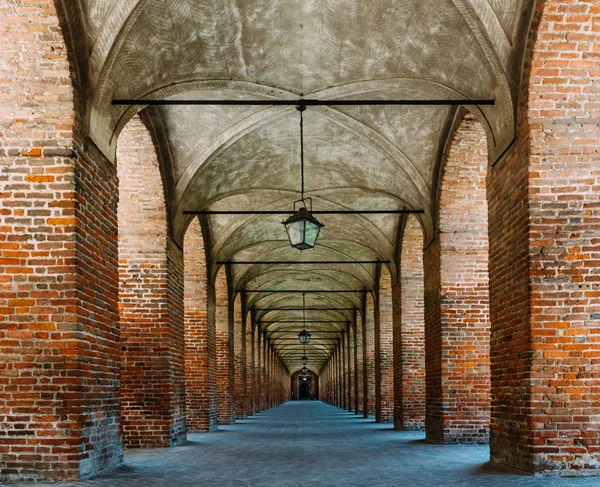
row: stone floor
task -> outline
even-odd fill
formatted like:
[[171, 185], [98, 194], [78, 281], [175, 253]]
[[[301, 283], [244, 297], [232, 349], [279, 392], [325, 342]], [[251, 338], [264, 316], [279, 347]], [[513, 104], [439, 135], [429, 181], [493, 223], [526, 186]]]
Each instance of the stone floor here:
[[424, 434], [419, 432], [395, 432], [387, 425], [379, 425], [321, 402], [304, 401], [288, 403], [212, 433], [189, 435], [189, 441], [181, 446], [169, 449], [138, 450], [126, 452], [124, 466], [84, 482], [51, 484], [1, 484], [66, 487], [143, 487], [166, 486], [188, 487], [261, 486], [275, 487], [308, 485], [313, 486], [474, 486], [547, 487], [600, 486], [600, 478], [546, 478], [521, 476], [500, 471], [488, 465], [488, 447], [431, 445], [424, 442]]

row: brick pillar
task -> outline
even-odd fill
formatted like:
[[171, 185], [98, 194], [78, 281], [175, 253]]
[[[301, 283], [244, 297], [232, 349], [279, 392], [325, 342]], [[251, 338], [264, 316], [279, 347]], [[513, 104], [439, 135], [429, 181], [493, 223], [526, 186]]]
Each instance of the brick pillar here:
[[356, 399], [357, 403], [356, 408], [356, 414], [362, 414], [364, 410], [364, 379], [363, 381], [364, 374], [363, 367], [364, 369], [363, 346], [363, 321], [359, 314], [357, 316], [358, 322], [356, 322], [355, 342], [356, 388]]
[[[209, 323], [208, 317], [209, 287], [207, 283], [207, 275], [204, 243], [200, 225], [197, 221], [193, 221], [188, 227], [184, 240], [184, 304], [185, 338], [185, 376], [186, 398], [186, 422], [188, 431], [195, 432], [214, 430], [217, 426], [216, 381], [216, 334], [213, 320]], [[210, 287], [211, 301], [214, 301], [214, 290]]]
[[367, 381], [366, 404], [365, 409], [368, 417], [375, 417], [376, 413], [376, 348], [374, 306], [373, 295], [367, 293], [365, 313], [366, 332], [365, 336], [367, 352], [366, 357], [367, 370], [366, 373]]
[[376, 422], [387, 423], [393, 422], [394, 416], [394, 386], [393, 319], [392, 298], [391, 277], [388, 268], [381, 265], [378, 291], [375, 312], [375, 336], [376, 374]]
[[490, 392], [489, 343], [490, 326], [489, 317], [487, 212], [485, 193], [485, 179], [487, 160], [487, 143], [484, 130], [472, 115], [457, 119], [455, 133], [446, 156], [439, 203], [437, 235], [424, 252], [425, 284], [425, 318], [427, 378], [427, 415], [426, 428], [428, 441], [446, 443], [484, 443], [488, 440]]
[[266, 379], [266, 351], [267, 347], [266, 340], [266, 335], [264, 331], [261, 331], [261, 341], [260, 372], [261, 394], [261, 410], [267, 410], [266, 397], [266, 386], [267, 388]]
[[347, 363], [346, 342], [346, 338], [347, 332], [342, 335], [340, 346], [340, 362], [341, 388], [340, 392], [341, 398], [341, 407], [346, 410], [347, 407], [347, 385], [348, 381], [347, 372]]
[[348, 409], [351, 413], [355, 411], [354, 388], [354, 378], [355, 380], [354, 371], [354, 332], [353, 327], [350, 323], [349, 327], [348, 340], [347, 346], [348, 352], [348, 366], [349, 370], [348, 377], [349, 381], [348, 392]]
[[129, 447], [166, 447], [186, 439], [185, 420], [185, 386], [183, 303], [183, 252], [168, 234], [164, 195], [158, 161], [150, 135], [139, 118], [135, 116], [118, 137], [117, 164], [119, 180], [119, 305], [121, 336], [121, 404], [123, 443]]
[[89, 151], [82, 148], [77, 112], [78, 86], [72, 84], [66, 47], [53, 0], [32, 3], [4, 2], [0, 12], [0, 24], [4, 41], [0, 68], [2, 107], [0, 111], [1, 140], [0, 155], [0, 407], [0, 481], [70, 480], [89, 476], [119, 464], [123, 459], [119, 431], [119, 331], [118, 327], [117, 182], [116, 168], [89, 144]]
[[256, 346], [255, 344], [254, 327], [252, 321], [246, 323], [246, 341], [247, 343], [246, 347], [247, 375], [247, 393], [248, 415], [253, 415], [256, 411], [256, 403], [255, 399], [256, 395], [255, 362], [255, 350]]
[[255, 354], [256, 366], [255, 373], [256, 389], [255, 387], [256, 395], [256, 412], [259, 412], [263, 410], [262, 402], [261, 398], [262, 398], [261, 362], [262, 350], [262, 334], [260, 331], [260, 325], [257, 324], [255, 327], [255, 343], [256, 347]]
[[353, 340], [352, 344], [353, 354], [353, 399], [352, 397], [353, 405], [353, 410], [355, 414], [359, 414], [359, 392], [360, 388], [359, 369], [358, 356], [359, 358], [359, 342], [358, 344], [359, 331], [358, 326], [356, 322], [356, 314], [355, 314], [353, 326]]
[[395, 429], [411, 430], [425, 428], [425, 358], [423, 276], [423, 242], [422, 231], [418, 221], [414, 216], [409, 216], [406, 221], [402, 239], [400, 274], [400, 281], [393, 287], [394, 323], [394, 345]]
[[491, 461], [532, 473], [571, 475], [598, 474], [600, 466], [598, 419], [600, 399], [600, 289], [600, 206], [598, 202], [600, 183], [598, 104], [600, 31], [600, 12], [597, 1], [590, 0], [577, 2], [548, 0], [536, 3], [525, 60], [519, 111], [518, 140], [508, 152], [488, 170], [488, 188], [490, 235], [490, 284], [492, 335], [492, 392]]
[[234, 369], [235, 365], [234, 356], [233, 315], [229, 301], [226, 270], [223, 266], [219, 271], [215, 281], [216, 303], [216, 345], [217, 397], [218, 423], [225, 425], [235, 423], [235, 396]]
[[235, 367], [235, 399], [236, 419], [243, 419], [247, 416], [246, 403], [247, 394], [246, 389], [247, 385], [246, 380], [247, 375], [246, 370], [246, 322], [242, 319], [241, 298], [238, 293], [234, 303], [234, 337]]

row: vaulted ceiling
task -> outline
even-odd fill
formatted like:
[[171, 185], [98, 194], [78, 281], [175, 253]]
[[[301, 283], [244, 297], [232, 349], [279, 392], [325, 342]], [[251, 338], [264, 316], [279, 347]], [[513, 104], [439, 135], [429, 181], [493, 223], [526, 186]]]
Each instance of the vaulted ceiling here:
[[[93, 143], [113, 161], [119, 132], [140, 109], [159, 144], [173, 235], [181, 242], [191, 218], [183, 210], [289, 210], [300, 195], [299, 114], [292, 106], [112, 106], [112, 99], [317, 99], [495, 99], [495, 106], [470, 107], [488, 133], [491, 158], [499, 155], [514, 138], [515, 98], [518, 89], [522, 52], [529, 22], [530, 0], [127, 0], [82, 0], [65, 3], [67, 18], [79, 35], [76, 49], [86, 88], [85, 127]], [[433, 237], [440, 161], [458, 107], [446, 106], [318, 106], [305, 111], [306, 194], [318, 210], [361, 209], [419, 209], [426, 242]], [[392, 279], [396, 278], [401, 218], [397, 215], [329, 215], [320, 219], [325, 225], [316, 249], [302, 253], [290, 248], [280, 215], [211, 215], [203, 221], [213, 277], [219, 269], [217, 262], [321, 260], [388, 260]], [[235, 290], [373, 290], [376, 286], [376, 264], [312, 265], [230, 265]], [[306, 296], [307, 307], [328, 309], [307, 313], [313, 330], [336, 331], [353, 318], [353, 309], [361, 309], [364, 293], [311, 293]], [[281, 352], [293, 343], [273, 338], [295, 338], [302, 310], [256, 311], [267, 330], [291, 330], [269, 336]], [[248, 308], [301, 308], [301, 293], [246, 293]], [[314, 340], [313, 350], [323, 350], [311, 363], [316, 371], [327, 355], [328, 340]]]

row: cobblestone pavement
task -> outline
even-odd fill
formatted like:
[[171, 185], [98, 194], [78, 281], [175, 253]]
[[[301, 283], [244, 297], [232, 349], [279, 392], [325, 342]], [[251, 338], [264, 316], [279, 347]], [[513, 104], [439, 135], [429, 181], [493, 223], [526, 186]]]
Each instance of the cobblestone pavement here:
[[72, 487], [143, 487], [166, 486], [186, 487], [259, 486], [277, 487], [284, 486], [452, 486], [569, 487], [600, 486], [600, 478], [550, 478], [521, 476], [495, 469], [488, 464], [489, 451], [487, 446], [446, 446], [426, 444], [422, 432], [396, 432], [387, 425], [380, 425], [321, 402], [304, 401], [288, 403], [212, 433], [190, 435], [187, 444], [170, 449], [130, 450], [125, 454], [125, 465], [84, 482], [23, 484], [5, 484], [1, 485]]

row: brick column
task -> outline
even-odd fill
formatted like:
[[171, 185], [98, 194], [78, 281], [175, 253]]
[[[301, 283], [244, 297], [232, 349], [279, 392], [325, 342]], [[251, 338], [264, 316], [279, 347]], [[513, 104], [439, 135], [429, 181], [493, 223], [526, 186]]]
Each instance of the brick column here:
[[402, 239], [400, 274], [400, 280], [393, 288], [394, 324], [394, 372], [395, 410], [394, 419], [395, 429], [420, 429], [425, 427], [425, 352], [423, 294], [424, 281], [423, 272], [423, 241], [421, 228], [415, 216], [409, 216], [406, 221]]
[[600, 215], [599, 194], [600, 182], [598, 105], [600, 26], [600, 12], [597, 1], [590, 0], [577, 2], [548, 0], [536, 3], [525, 60], [519, 111], [518, 140], [504, 156], [489, 169], [488, 184], [490, 234], [490, 285], [492, 332], [492, 402], [491, 461], [532, 473], [571, 475], [598, 474], [600, 467], [598, 420], [600, 397], [600, 289]]
[[215, 281], [216, 303], [215, 327], [216, 331], [216, 372], [218, 423], [225, 425], [235, 423], [234, 388], [234, 359], [233, 314], [229, 303], [226, 271], [223, 266], [218, 273]]
[[353, 362], [354, 354], [354, 333], [352, 325], [350, 323], [349, 328], [347, 347], [348, 353], [348, 370], [349, 368], [348, 377], [348, 409], [351, 413], [355, 411], [354, 392], [354, 360]]
[[376, 343], [375, 330], [374, 303], [372, 295], [369, 293], [366, 299], [365, 317], [366, 329], [366, 334], [365, 336], [367, 352], [366, 358], [367, 370], [367, 386], [366, 405], [365, 409], [368, 417], [375, 417], [376, 413]]
[[139, 118], [135, 116], [118, 137], [117, 164], [119, 180], [119, 305], [121, 336], [121, 405], [123, 441], [127, 447], [166, 447], [185, 440], [185, 381], [183, 303], [183, 251], [168, 235], [164, 194], [157, 156], [149, 133]]
[[485, 179], [487, 160], [487, 143], [484, 130], [472, 115], [457, 119], [455, 134], [445, 157], [445, 169], [441, 184], [437, 235], [424, 252], [425, 284], [425, 318], [427, 378], [427, 439], [432, 442], [451, 443], [484, 443], [488, 440], [490, 392], [489, 345], [490, 324], [489, 319], [487, 212], [485, 194]]
[[391, 278], [389, 271], [386, 266], [381, 266], [380, 270], [379, 285], [375, 310], [375, 343], [376, 377], [376, 422], [389, 423], [393, 422], [394, 416], [394, 383], [393, 320]]
[[251, 407], [251, 414], [255, 414], [257, 411], [257, 404], [256, 397], [257, 393], [256, 374], [256, 354], [255, 331], [255, 327], [252, 321], [247, 325], [247, 333], [249, 334], [250, 344], [249, 352], [250, 356], [250, 363], [251, 363], [249, 376], [248, 380], [250, 385], [249, 392], [250, 396], [249, 400]]
[[242, 319], [241, 298], [238, 293], [234, 303], [234, 344], [235, 366], [235, 401], [236, 419], [243, 419], [247, 416], [246, 403], [247, 394], [246, 389], [247, 385], [246, 380], [247, 375], [246, 370], [246, 322]]
[[210, 301], [214, 306], [214, 288], [208, 286], [203, 236], [198, 221], [193, 221], [188, 228], [184, 240], [184, 309], [185, 331], [185, 355], [186, 421], [188, 431], [195, 432], [214, 430], [217, 426], [216, 377], [216, 333], [213, 320], [208, 320], [209, 288], [211, 297]]
[[348, 397], [347, 390], [348, 379], [347, 375], [348, 367], [347, 368], [346, 338], [347, 332], [342, 335], [340, 346], [340, 364], [341, 368], [340, 372], [341, 376], [341, 407], [345, 410], [347, 407], [347, 399]]
[[355, 358], [356, 362], [356, 397], [357, 403], [356, 410], [356, 414], [363, 414], [364, 410], [364, 368], [363, 345], [363, 321], [359, 313], [356, 317], [358, 320], [356, 324]]
[[4, 2], [0, 12], [0, 24], [3, 38], [0, 93], [2, 104], [0, 111], [1, 142], [0, 153], [0, 405], [0, 481], [70, 480], [88, 476], [121, 463], [122, 453], [119, 431], [119, 333], [118, 326], [117, 183], [116, 168], [89, 143], [83, 149], [78, 116], [79, 76], [72, 81], [67, 51], [54, 1], [42, 0], [34, 3]]

